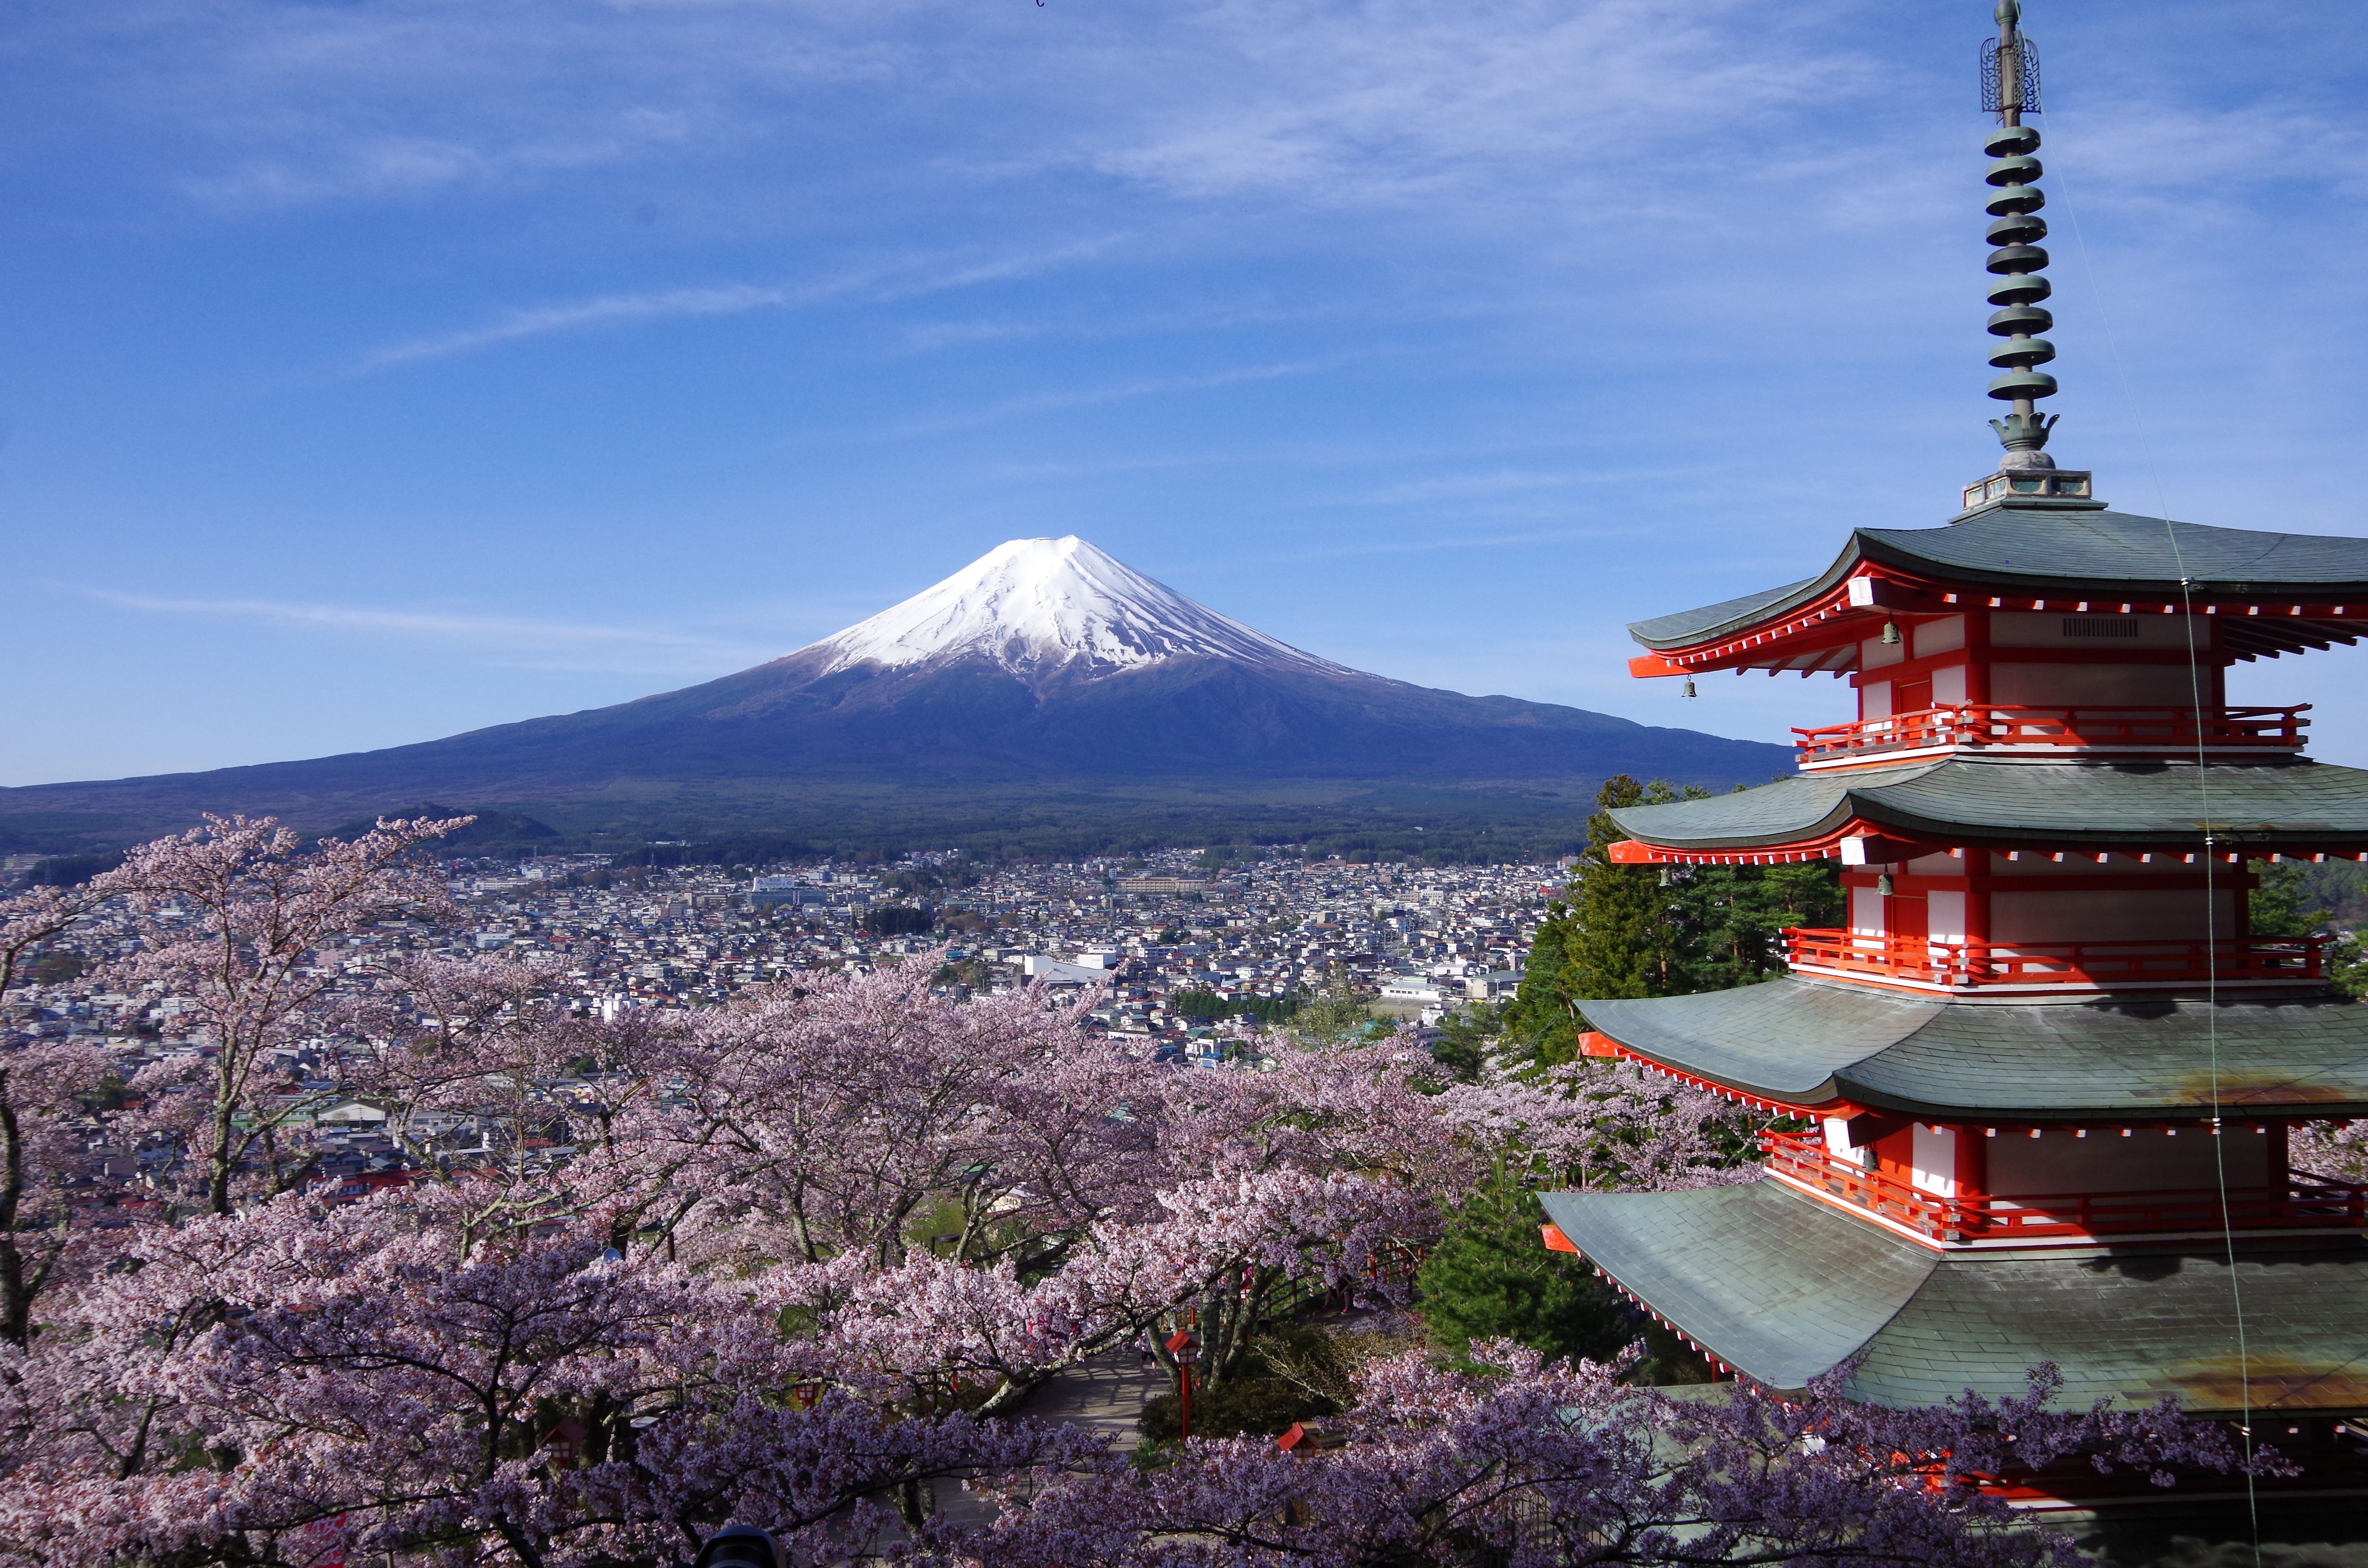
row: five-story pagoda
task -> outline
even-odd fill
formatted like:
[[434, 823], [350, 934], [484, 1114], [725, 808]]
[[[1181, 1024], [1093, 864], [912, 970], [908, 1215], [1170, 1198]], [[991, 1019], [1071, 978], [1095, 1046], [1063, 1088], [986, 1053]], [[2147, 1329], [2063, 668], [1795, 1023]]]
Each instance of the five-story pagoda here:
[[1851, 1396], [1896, 1405], [2019, 1392], [2034, 1364], [2055, 1364], [2068, 1402], [2153, 1403], [2237, 1419], [2291, 1456], [2333, 1460], [2341, 1423], [2368, 1414], [2368, 1190], [2295, 1165], [2289, 1135], [2305, 1122], [2368, 1115], [2368, 1010], [2326, 992], [2319, 942], [2249, 937], [2247, 902], [2264, 860], [2368, 859], [2368, 773], [2308, 759], [2300, 709], [2228, 706], [2223, 680], [2230, 664], [2324, 648], [2368, 633], [2368, 540], [2203, 527], [2113, 511], [2048, 455], [2046, 264], [2034, 65], [2009, 0], [1984, 73], [1999, 125], [1987, 135], [1993, 362], [2004, 458], [1942, 528], [1856, 529], [1829, 567], [1802, 583], [1634, 625], [1639, 676], [1753, 669], [1847, 675], [1860, 698], [1857, 722], [1801, 733], [1797, 775], [1731, 796], [1619, 810], [1615, 862], [1670, 867], [1838, 859], [1849, 907], [1845, 928], [1793, 931], [1788, 977], [1719, 994], [1584, 1003], [1589, 1048], [1815, 1125], [1809, 1135], [1769, 1135], [1762, 1180], [1690, 1192], [1547, 1197], [1561, 1239], [1715, 1363], [1784, 1391], [1845, 1367]]

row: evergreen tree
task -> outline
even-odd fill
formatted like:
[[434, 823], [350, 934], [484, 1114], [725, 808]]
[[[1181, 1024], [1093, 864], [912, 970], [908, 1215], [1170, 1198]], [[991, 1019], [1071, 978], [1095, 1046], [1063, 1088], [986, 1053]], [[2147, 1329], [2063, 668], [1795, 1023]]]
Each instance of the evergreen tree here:
[[1753, 983], [1783, 971], [1785, 927], [1832, 926], [1841, 918], [1839, 878], [1829, 862], [1763, 867], [1660, 867], [1615, 865], [1609, 847], [1625, 836], [1610, 813], [1625, 807], [1709, 797], [1700, 787], [1673, 788], [1659, 779], [1645, 785], [1623, 774], [1605, 781], [1565, 901], [1551, 903], [1527, 960], [1523, 983], [1504, 1014], [1504, 1028], [1546, 1065], [1567, 1062], [1576, 1056], [1586, 1001], [1691, 994]]
[[2305, 937], [2320, 926], [2322, 915], [2311, 896], [2306, 867], [2297, 861], [2270, 863], [2262, 867], [2259, 885], [2248, 899], [2249, 935], [2263, 937], [2295, 938]]
[[1625, 1376], [1632, 1382], [1658, 1385], [1709, 1381], [1709, 1369], [1679, 1339], [1633, 1307], [1578, 1257], [1544, 1248], [1542, 1229], [1546, 1221], [1537, 1195], [1501, 1173], [1451, 1217], [1444, 1234], [1417, 1276], [1417, 1300], [1426, 1330], [1438, 1348], [1458, 1360], [1467, 1355], [1471, 1340], [1497, 1336], [1508, 1337], [1551, 1356], [1608, 1361], [1641, 1337], [1646, 1354]]
[[1566, 945], [1564, 971], [1568, 992], [1575, 999], [1618, 999], [1667, 994], [1672, 988], [1672, 951], [1668, 919], [1670, 902], [1660, 868], [1612, 864], [1610, 846], [1627, 837], [1611, 816], [1611, 811], [1676, 797], [1664, 784], [1649, 789], [1621, 774], [1606, 781], [1598, 797], [1599, 811], [1590, 818], [1588, 842], [1573, 884], [1575, 931]]
[[1754, 983], [1782, 971], [1785, 965], [1785, 928], [1833, 926], [1841, 917], [1841, 894], [1837, 873], [1828, 862], [1814, 861], [1793, 865], [1686, 868], [1674, 873], [1669, 890], [1684, 957], [1683, 983], [1671, 991], [1714, 991]]
[[1588, 843], [1577, 860], [1566, 902], [1551, 903], [1525, 966], [1524, 980], [1506, 1015], [1508, 1028], [1526, 1040], [1540, 1063], [1557, 1064], [1577, 1056], [1578, 1034], [1586, 1026], [1579, 1004], [1586, 999], [1658, 995], [1682, 990], [1666, 881], [1659, 868], [1613, 865], [1608, 848], [1625, 836], [1609, 813], [1615, 809], [1677, 800], [1681, 796], [1660, 780], [1645, 786], [1624, 773], [1606, 780], [1598, 794], [1598, 811], [1590, 817]]
[[1502, 1175], [1477, 1191], [1453, 1216], [1417, 1275], [1418, 1301], [1426, 1327], [1440, 1349], [1460, 1358], [1474, 1337], [1506, 1336], [1552, 1356], [1609, 1359], [1638, 1334], [1640, 1319], [1608, 1284], [1575, 1256], [1545, 1250], [1541, 1233], [1545, 1216], [1536, 1195]]
[[1514, 997], [1505, 1006], [1503, 1020], [1507, 1031], [1527, 1043], [1542, 1060], [1549, 1062], [1567, 1061], [1576, 1053], [1577, 1015], [1565, 972], [1568, 946], [1577, 927], [1569, 903], [1551, 902], [1524, 963], [1523, 977]]

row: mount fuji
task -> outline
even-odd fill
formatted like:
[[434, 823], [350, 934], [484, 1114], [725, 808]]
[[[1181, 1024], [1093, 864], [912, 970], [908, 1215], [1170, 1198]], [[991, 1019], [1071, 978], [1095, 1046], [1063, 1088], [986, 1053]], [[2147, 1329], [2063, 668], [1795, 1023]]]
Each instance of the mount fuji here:
[[526, 721], [379, 751], [181, 775], [0, 790], [0, 822], [18, 812], [107, 812], [137, 820], [142, 829], [180, 824], [200, 811], [272, 812], [302, 824], [428, 800], [540, 807], [552, 820], [575, 819], [794, 822], [810, 834], [823, 802], [916, 789], [943, 801], [1060, 784], [1080, 806], [1098, 788], [1134, 791], [1188, 781], [1228, 798], [1316, 784], [1519, 790], [1519, 781], [1558, 780], [1575, 802], [1613, 772], [1714, 785], [1762, 780], [1791, 765], [1789, 750], [1503, 696], [1472, 697], [1372, 676], [1302, 651], [1195, 602], [1075, 537], [1010, 540], [915, 597], [784, 657], [700, 685], [597, 710]]

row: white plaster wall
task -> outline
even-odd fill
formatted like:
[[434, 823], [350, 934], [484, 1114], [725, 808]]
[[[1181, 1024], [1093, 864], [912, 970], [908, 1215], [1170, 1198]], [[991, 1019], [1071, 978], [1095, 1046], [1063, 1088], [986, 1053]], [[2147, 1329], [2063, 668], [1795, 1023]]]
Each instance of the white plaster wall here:
[[1919, 658], [1964, 647], [1966, 619], [1962, 614], [1941, 618], [1917, 625], [1912, 631], [1912, 646], [1915, 655]]
[[1958, 1133], [1949, 1127], [1937, 1130], [1919, 1123], [1912, 1130], [1911, 1182], [1917, 1188], [1946, 1197], [1955, 1197], [1959, 1189], [1954, 1176]]
[[1826, 1148], [1829, 1155], [1843, 1162], [1871, 1167], [1873, 1162], [1873, 1150], [1853, 1149], [1850, 1141], [1850, 1125], [1847, 1119], [1828, 1118], [1821, 1121]]

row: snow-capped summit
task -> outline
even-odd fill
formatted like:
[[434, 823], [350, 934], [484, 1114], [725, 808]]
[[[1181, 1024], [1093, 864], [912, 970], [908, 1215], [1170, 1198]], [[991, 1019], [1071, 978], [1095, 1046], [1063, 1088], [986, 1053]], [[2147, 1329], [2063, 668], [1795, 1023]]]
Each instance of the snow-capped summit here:
[[792, 656], [826, 655], [820, 674], [871, 662], [893, 669], [976, 655], [1019, 676], [1079, 664], [1111, 669], [1187, 655], [1212, 655], [1264, 666], [1352, 674], [1212, 610], [1128, 567], [1082, 538], [1072, 536], [1008, 540], [940, 583]]

